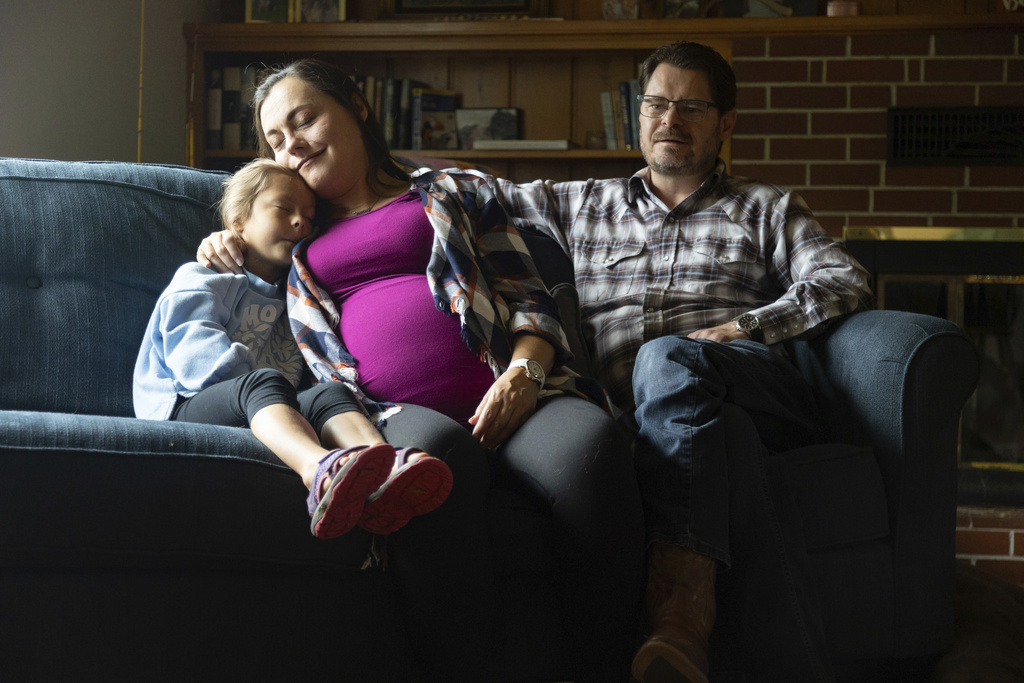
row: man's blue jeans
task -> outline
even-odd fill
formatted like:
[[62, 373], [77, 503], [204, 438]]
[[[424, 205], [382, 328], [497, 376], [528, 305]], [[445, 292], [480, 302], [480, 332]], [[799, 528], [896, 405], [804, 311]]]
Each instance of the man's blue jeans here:
[[791, 363], [762, 344], [746, 341], [724, 343], [666, 336], [643, 345], [638, 353], [633, 379], [639, 437], [636, 449], [636, 462], [650, 540], [682, 545], [719, 560], [721, 570], [733, 568], [720, 578], [720, 587], [733, 584], [737, 590], [721, 591], [730, 601], [739, 598], [743, 623], [725, 633], [713, 632], [712, 641], [718, 636], [738, 639], [745, 645], [736, 658], [747, 671], [748, 680], [832, 681], [801, 525], [786, 485], [784, 461], [773, 453], [822, 441], [821, 421], [811, 387]]

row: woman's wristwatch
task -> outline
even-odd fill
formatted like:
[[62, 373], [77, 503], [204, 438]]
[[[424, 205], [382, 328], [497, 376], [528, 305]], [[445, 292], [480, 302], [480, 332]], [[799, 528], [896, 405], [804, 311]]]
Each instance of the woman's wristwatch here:
[[543, 387], [546, 380], [546, 375], [540, 363], [531, 359], [520, 359], [512, 361], [509, 365], [509, 369], [517, 367], [523, 367], [527, 378], [537, 383], [539, 387]]

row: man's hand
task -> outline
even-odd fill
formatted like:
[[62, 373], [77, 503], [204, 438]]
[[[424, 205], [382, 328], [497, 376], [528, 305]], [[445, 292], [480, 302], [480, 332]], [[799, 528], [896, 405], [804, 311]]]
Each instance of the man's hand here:
[[517, 367], [508, 370], [499, 377], [487, 392], [469, 421], [474, 427], [472, 434], [485, 448], [494, 449], [507, 439], [535, 412], [540, 388], [535, 382], [527, 378], [523, 368]]
[[197, 261], [202, 265], [222, 273], [230, 272], [241, 275], [245, 251], [245, 245], [231, 230], [224, 230], [219, 232], [213, 233], [204, 239], [197, 250]]
[[688, 337], [693, 338], [706, 339], [722, 343], [737, 340], [750, 340], [750, 336], [745, 332], [738, 329], [735, 322], [731, 321], [715, 327], [699, 330], [689, 334]]

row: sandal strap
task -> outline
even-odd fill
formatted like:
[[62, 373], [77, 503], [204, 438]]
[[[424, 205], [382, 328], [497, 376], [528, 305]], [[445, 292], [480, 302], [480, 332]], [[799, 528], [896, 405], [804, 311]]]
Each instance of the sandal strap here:
[[320, 460], [307, 498], [307, 505], [310, 515], [315, 511], [320, 502], [321, 492], [321, 483], [324, 477], [329, 475], [333, 479], [341, 469], [353, 462], [352, 458], [335, 470], [336, 465], [340, 459], [348, 455], [353, 455], [369, 447], [365, 445], [344, 449], [336, 449], [331, 451]]

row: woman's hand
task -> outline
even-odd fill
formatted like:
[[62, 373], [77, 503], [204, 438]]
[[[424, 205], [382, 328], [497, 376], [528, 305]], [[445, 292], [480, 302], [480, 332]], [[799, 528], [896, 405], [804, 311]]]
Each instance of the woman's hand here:
[[485, 448], [494, 449], [509, 437], [535, 412], [540, 388], [535, 382], [527, 378], [523, 368], [517, 367], [508, 370], [499, 377], [487, 392], [469, 421], [474, 427], [472, 434]]
[[224, 230], [210, 235], [202, 241], [197, 251], [197, 261], [202, 265], [222, 273], [230, 272], [241, 275], [244, 262], [245, 245], [231, 230]]

